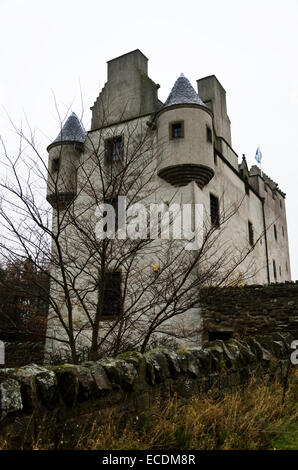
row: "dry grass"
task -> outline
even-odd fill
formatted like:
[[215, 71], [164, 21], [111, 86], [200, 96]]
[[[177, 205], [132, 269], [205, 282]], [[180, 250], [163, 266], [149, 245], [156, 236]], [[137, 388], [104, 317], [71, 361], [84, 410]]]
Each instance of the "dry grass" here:
[[110, 422], [103, 426], [93, 428], [88, 436], [82, 436], [75, 449], [134, 449], [147, 450], [172, 449], [185, 450], [202, 449], [206, 450], [215, 449], [257, 449], [274, 448], [274, 439], [281, 439], [287, 429], [295, 441], [289, 444], [298, 449], [297, 435], [298, 417], [298, 398], [297, 381], [291, 384], [287, 392], [285, 403], [282, 405], [283, 387], [277, 383], [256, 385], [253, 381], [244, 392], [237, 392], [228, 395], [217, 401], [209, 397], [201, 398], [195, 398], [183, 405], [176, 399], [171, 399], [164, 403], [156, 403], [142, 423], [127, 423], [122, 429], [116, 421]]
[[[226, 395], [222, 398], [217, 400], [209, 396], [191, 399], [184, 403], [174, 397], [165, 402], [156, 402], [144, 415], [130, 419], [123, 424], [123, 420], [107, 417], [104, 425], [99, 426], [95, 424], [89, 432], [82, 429], [81, 436], [75, 439], [72, 445], [67, 448], [79, 450], [173, 450], [250, 449], [298, 449], [298, 370], [296, 369], [293, 375], [283, 403], [284, 389], [279, 382], [255, 384], [254, 379], [244, 391], [237, 391]], [[53, 443], [45, 436], [49, 427], [45, 423], [32, 446], [33, 450], [44, 449], [53, 449]], [[62, 441], [58, 439], [54, 448], [64, 448]], [[8, 448], [6, 444], [2, 442], [0, 449]]]

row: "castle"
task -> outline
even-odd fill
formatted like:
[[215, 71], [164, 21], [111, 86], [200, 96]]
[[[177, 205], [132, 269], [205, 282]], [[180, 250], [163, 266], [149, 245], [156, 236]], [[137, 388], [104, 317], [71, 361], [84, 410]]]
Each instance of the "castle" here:
[[[244, 254], [242, 261], [227, 278], [227, 282], [257, 284], [287, 281], [291, 280], [285, 200], [285, 195], [273, 181], [255, 165], [249, 169], [244, 155], [240, 162], [231, 142], [231, 128], [226, 105], [226, 92], [214, 74], [197, 80], [198, 92], [181, 73], [164, 104], [158, 98], [158, 85], [149, 78], [147, 72], [147, 59], [139, 49], [108, 61], [108, 80], [92, 108], [91, 130], [86, 133], [80, 121], [74, 113], [68, 118], [55, 141], [48, 146], [49, 158], [47, 199], [53, 208], [53, 225], [58, 231], [67, 218], [67, 227], [61, 231], [62, 248], [67, 254], [66, 266], [72, 266], [61, 273], [62, 255], [54, 242], [52, 249], [56, 259], [52, 267], [53, 278], [58, 279], [51, 287], [56, 305], [48, 323], [47, 351], [52, 351], [58, 347], [55, 341], [58, 337], [57, 312], [61, 312], [59, 322], [70, 322], [77, 333], [71, 336], [71, 341], [81, 338], [82, 342], [86, 341], [90, 325], [89, 313], [98, 311], [98, 298], [101, 297], [101, 312], [96, 326], [98, 336], [103, 335], [107, 327], [124, 312], [120, 298], [128, 284], [123, 262], [115, 263], [120, 256], [114, 246], [114, 254], [100, 271], [109, 273], [103, 280], [104, 288], [96, 276], [96, 265], [103, 260], [96, 252], [94, 238], [88, 236], [94, 229], [92, 218], [96, 204], [108, 202], [117, 209], [115, 195], [120, 196], [124, 187], [130, 187], [126, 195], [134, 193], [137, 202], [149, 200], [169, 205], [169, 201], [202, 205], [211, 227], [220, 229], [222, 211], [226, 211], [225, 228], [211, 254], [224, 252], [223, 247], [230, 246], [230, 251]], [[139, 272], [134, 271], [133, 290], [128, 297], [130, 302], [147, 286], [152, 275], [162, 275], [163, 263], [158, 253], [159, 241], [155, 239], [155, 249], [149, 253], [145, 250], [138, 259]], [[194, 303], [185, 313], [182, 327], [186, 329], [185, 318], [191, 331], [199, 320], [199, 306]], [[125, 161], [126, 183], [119, 183], [124, 174], [123, 162], [130, 151], [133, 171]], [[144, 333], [138, 320], [131, 326], [141, 337]], [[79, 228], [70, 222], [70, 213], [73, 219], [84, 220]], [[148, 174], [151, 179], [145, 188], [144, 181]], [[69, 276], [71, 288], [65, 288]], [[179, 264], [174, 267], [179, 270]]]

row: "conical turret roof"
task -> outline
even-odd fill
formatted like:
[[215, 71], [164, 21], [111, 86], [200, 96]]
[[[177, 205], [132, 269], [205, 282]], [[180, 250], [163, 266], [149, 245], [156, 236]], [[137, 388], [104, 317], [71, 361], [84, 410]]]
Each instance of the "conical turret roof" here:
[[56, 142], [68, 141], [72, 141], [82, 143], [84, 143], [86, 138], [86, 132], [82, 124], [75, 113], [73, 112], [68, 118], [62, 128], [59, 134], [53, 143]]
[[182, 73], [176, 81], [165, 103], [164, 104], [163, 108], [179, 104], [198, 104], [202, 106], [206, 106], [201, 99], [187, 78]]

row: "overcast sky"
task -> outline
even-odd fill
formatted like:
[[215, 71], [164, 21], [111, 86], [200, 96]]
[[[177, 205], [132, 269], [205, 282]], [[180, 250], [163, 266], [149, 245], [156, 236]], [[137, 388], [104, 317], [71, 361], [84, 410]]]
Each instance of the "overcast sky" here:
[[[1, 54], [0, 103], [17, 124], [25, 112], [32, 126], [40, 131], [40, 144], [45, 147], [60, 131], [54, 104], [53, 95], [63, 116], [69, 108], [81, 115], [82, 109], [80, 88], [82, 90], [84, 114], [83, 121], [88, 131], [90, 124], [91, 114], [89, 110], [106, 81], [106, 61], [138, 48], [149, 58], [149, 76], [160, 85], [159, 98], [164, 102], [177, 77], [183, 72], [195, 87], [197, 78], [215, 74], [227, 92], [227, 105], [232, 127], [232, 146], [240, 157], [245, 152], [249, 166], [255, 163], [254, 156], [259, 143], [263, 154], [263, 169], [287, 195], [286, 201], [290, 247], [292, 278], [298, 280], [298, 244], [296, 240], [298, 233], [297, 209], [298, 173], [298, 0], [137, 0], [109, 0], [0, 0], [0, 46]], [[0, 112], [0, 134], [12, 146], [15, 140], [3, 108]]]

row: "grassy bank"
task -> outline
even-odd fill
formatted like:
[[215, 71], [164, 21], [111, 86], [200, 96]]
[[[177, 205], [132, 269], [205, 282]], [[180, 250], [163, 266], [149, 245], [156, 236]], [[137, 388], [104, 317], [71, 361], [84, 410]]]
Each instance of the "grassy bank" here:
[[216, 449], [298, 449], [298, 371], [296, 370], [283, 402], [283, 387], [278, 383], [257, 385], [252, 382], [248, 388], [243, 392], [238, 391], [226, 396], [220, 400], [215, 400], [210, 397], [196, 398], [184, 404], [175, 399], [171, 399], [165, 403], [156, 403], [144, 421], [136, 419], [122, 428], [115, 420], [99, 428], [95, 426], [88, 436], [82, 436], [76, 447], [80, 449], [176, 449], [180, 450], [203, 449], [207, 450]]
[[[71, 449], [89, 450], [195, 450], [249, 449], [253, 450], [270, 449], [298, 449], [298, 368], [291, 375], [290, 383], [286, 391], [280, 383], [263, 381], [257, 385], [254, 381], [243, 391], [236, 391], [216, 400], [212, 396], [198, 397], [183, 402], [175, 398], [171, 398], [165, 402], [156, 402], [143, 416], [132, 416], [130, 420], [120, 420], [116, 418], [107, 418], [104, 425], [99, 426], [95, 424], [89, 430], [82, 428], [80, 432], [80, 438], [73, 436]], [[42, 427], [33, 446], [36, 450], [42, 449], [65, 448], [62, 442], [64, 438], [56, 435], [55, 444], [46, 437], [49, 430], [53, 429], [49, 423], [45, 423]], [[10, 448], [6, 442], [0, 442], [0, 449]]]

